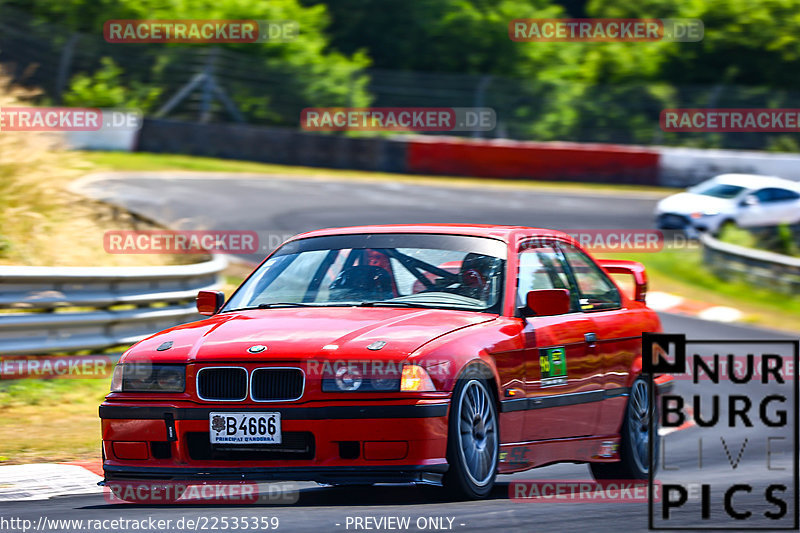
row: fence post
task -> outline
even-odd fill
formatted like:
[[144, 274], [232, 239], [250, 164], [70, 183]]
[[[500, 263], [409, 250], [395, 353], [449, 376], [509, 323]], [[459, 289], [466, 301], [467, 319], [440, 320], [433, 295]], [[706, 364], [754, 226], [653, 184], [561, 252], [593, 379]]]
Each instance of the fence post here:
[[62, 104], [63, 98], [63, 92], [66, 87], [74, 54], [74, 50], [80, 35], [76, 33], [72, 33], [62, 50], [59, 63], [55, 89], [55, 100], [56, 104]]

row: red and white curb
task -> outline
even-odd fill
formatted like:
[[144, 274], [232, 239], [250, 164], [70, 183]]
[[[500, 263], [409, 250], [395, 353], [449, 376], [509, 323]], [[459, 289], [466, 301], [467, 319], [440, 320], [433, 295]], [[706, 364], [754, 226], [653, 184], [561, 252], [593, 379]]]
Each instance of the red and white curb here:
[[[94, 462], [79, 462], [74, 464], [48, 463], [0, 466], [0, 501], [18, 501], [41, 500], [59, 496], [102, 493], [104, 489], [96, 484], [103, 479], [97, 472]], [[99, 460], [95, 464], [99, 468]]]
[[690, 316], [712, 321], [729, 323], [738, 321], [744, 318], [744, 313], [737, 309], [731, 307], [714, 305], [702, 302], [687, 299], [673, 294], [654, 291], [647, 294], [647, 304], [652, 310]]

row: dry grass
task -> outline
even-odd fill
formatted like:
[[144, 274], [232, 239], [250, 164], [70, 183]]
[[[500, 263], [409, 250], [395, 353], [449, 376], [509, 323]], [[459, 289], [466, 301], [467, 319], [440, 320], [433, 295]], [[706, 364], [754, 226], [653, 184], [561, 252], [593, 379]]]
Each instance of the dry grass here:
[[[162, 265], [197, 261], [197, 257], [185, 256], [107, 254], [103, 247], [103, 232], [112, 229], [144, 229], [141, 224], [112, 208], [68, 192], [67, 186], [72, 181], [96, 168], [81, 155], [61, 149], [62, 140], [56, 133], [7, 131], [0, 131], [0, 264], [71, 266], [94, 266]], [[36, 93], [11, 86], [8, 78], [0, 71], [0, 108], [29, 105], [29, 101]]]
[[0, 444], [0, 464], [17, 464], [65, 461], [81, 459], [99, 459], [101, 435], [98, 407], [109, 388], [109, 378], [97, 379], [65, 379], [37, 380], [31, 379], [5, 382], [0, 390], [0, 431], [4, 436]]
[[[204, 258], [188, 255], [107, 254], [103, 247], [103, 235], [106, 230], [153, 229], [150, 225], [112, 207], [80, 197], [68, 191], [69, 183], [98, 168], [81, 154], [62, 149], [62, 139], [54, 133], [0, 131], [0, 265], [105, 266], [143, 266], [194, 262]], [[97, 408], [108, 388], [109, 379], [0, 380], [0, 464], [66, 460], [99, 457], [100, 430]], [[10, 86], [8, 77], [0, 71], [0, 108], [27, 106], [35, 93]]]

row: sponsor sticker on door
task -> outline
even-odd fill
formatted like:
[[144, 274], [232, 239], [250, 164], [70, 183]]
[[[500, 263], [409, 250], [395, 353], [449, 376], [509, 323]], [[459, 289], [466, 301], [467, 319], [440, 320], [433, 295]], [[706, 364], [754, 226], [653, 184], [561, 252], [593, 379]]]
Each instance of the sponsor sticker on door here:
[[547, 387], [565, 385], [567, 384], [567, 367], [564, 347], [556, 347], [552, 348], [546, 348], [540, 349], [540, 357], [541, 387]]

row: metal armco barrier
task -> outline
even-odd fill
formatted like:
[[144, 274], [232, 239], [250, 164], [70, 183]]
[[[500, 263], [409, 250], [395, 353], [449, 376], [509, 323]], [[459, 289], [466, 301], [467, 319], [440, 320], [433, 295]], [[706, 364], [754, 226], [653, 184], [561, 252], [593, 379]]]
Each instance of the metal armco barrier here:
[[0, 313], [0, 356], [40, 354], [65, 351], [92, 350], [133, 343], [162, 329], [201, 318], [195, 307], [195, 298], [198, 290], [219, 288], [220, 274], [228, 263], [224, 256], [216, 256], [212, 260], [199, 264], [157, 267], [28, 267], [0, 266], [0, 309], [7, 310]]
[[467, 176], [505, 179], [535, 179], [658, 185], [659, 152], [645, 147], [596, 144], [467, 139], [439, 136], [407, 135], [360, 137], [299, 131], [283, 128], [247, 126], [228, 124], [205, 124], [145, 118], [136, 149], [147, 152], [184, 154], [316, 167], [416, 174]]
[[702, 234], [701, 239], [703, 246], [703, 260], [707, 267], [718, 276], [723, 279], [742, 279], [754, 285], [769, 288], [784, 293], [794, 295], [800, 292], [800, 259], [767, 251], [757, 250], [720, 241], [706, 234]]

